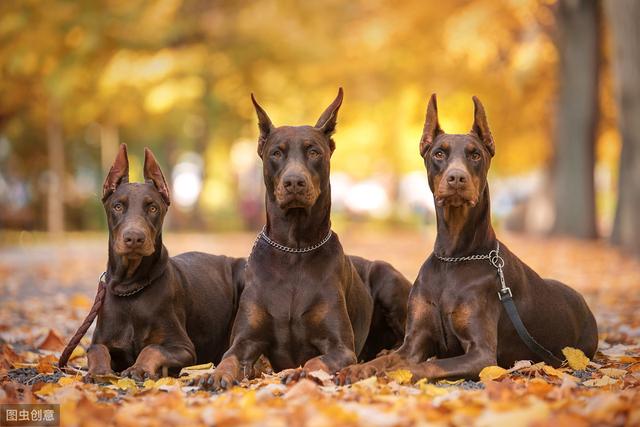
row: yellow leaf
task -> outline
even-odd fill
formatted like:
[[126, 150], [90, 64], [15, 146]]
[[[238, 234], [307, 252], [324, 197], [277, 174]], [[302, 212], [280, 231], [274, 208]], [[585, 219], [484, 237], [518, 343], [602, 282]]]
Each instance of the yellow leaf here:
[[155, 381], [154, 387], [157, 388], [163, 386], [169, 386], [178, 385], [181, 383], [176, 378], [170, 377], [164, 377]]
[[129, 378], [123, 378], [118, 380], [114, 383], [114, 384], [118, 389], [132, 391], [137, 391], [137, 386], [134, 380]]
[[507, 370], [498, 366], [488, 366], [483, 368], [479, 375], [481, 381], [494, 380], [498, 379], [502, 377], [507, 374]]
[[53, 394], [55, 390], [59, 387], [57, 384], [53, 383], [47, 383], [42, 387], [37, 391], [34, 393], [41, 396], [49, 396]]
[[398, 369], [400, 370], [396, 370], [385, 373], [387, 377], [395, 381], [400, 384], [406, 384], [410, 383], [413, 375], [409, 370]]
[[440, 380], [436, 383], [439, 384], [452, 385], [456, 385], [460, 384], [464, 382], [464, 379], [459, 379], [457, 380]]
[[69, 385], [78, 382], [78, 378], [74, 377], [61, 377], [58, 381], [57, 383], [62, 386]]
[[86, 352], [85, 351], [83, 347], [77, 346], [72, 352], [69, 358], [69, 360], [72, 360], [79, 357], [84, 356]]
[[603, 374], [612, 378], [619, 378], [624, 376], [627, 372], [626, 370], [614, 368], [601, 368], [599, 371]]
[[377, 377], [375, 376], [371, 376], [371, 377], [361, 380], [355, 383], [354, 382], [354, 386], [369, 388], [373, 388], [376, 387], [377, 383]]
[[143, 388], [146, 389], [154, 388], [155, 384], [156, 384], [154, 380], [150, 379], [146, 379], [143, 384]]
[[431, 397], [435, 397], [445, 395], [450, 391], [445, 388], [436, 386], [436, 385], [428, 383], [428, 380], [425, 378], [419, 380], [416, 384], [421, 391], [427, 395]]
[[566, 358], [569, 365], [572, 369], [577, 370], [582, 370], [586, 369], [587, 365], [589, 364], [589, 360], [581, 350], [570, 347], [566, 347], [562, 349], [562, 352]]
[[548, 375], [554, 376], [560, 378], [564, 378], [562, 377], [566, 374], [565, 373], [553, 367], [548, 365], [544, 365], [542, 368], [544, 372]]
[[182, 368], [185, 370], [204, 370], [213, 368], [213, 363], [211, 362], [209, 363], [202, 364], [196, 365], [194, 365]]

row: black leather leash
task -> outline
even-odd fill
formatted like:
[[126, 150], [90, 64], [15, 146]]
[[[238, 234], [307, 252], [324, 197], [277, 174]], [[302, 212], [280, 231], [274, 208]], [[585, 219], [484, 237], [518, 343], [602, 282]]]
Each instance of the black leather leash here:
[[474, 255], [463, 257], [441, 257], [434, 253], [435, 257], [444, 262], [457, 262], [477, 260], [488, 260], [497, 271], [501, 287], [498, 292], [499, 298], [509, 318], [521, 340], [524, 342], [527, 347], [544, 361], [552, 365], [558, 366], [562, 365], [563, 361], [557, 357], [549, 350], [536, 341], [525, 326], [514, 303], [511, 288], [507, 287], [505, 282], [503, 270], [505, 262], [499, 253], [501, 243], [497, 242], [496, 249], [491, 251], [488, 255]]

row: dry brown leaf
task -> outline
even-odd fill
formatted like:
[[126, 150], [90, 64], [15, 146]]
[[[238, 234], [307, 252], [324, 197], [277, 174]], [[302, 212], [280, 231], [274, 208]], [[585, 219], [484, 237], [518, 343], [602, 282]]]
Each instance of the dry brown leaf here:
[[38, 346], [39, 349], [43, 350], [56, 351], [60, 351], [64, 349], [66, 343], [62, 339], [53, 329], [49, 329], [48, 333], [44, 339], [42, 340]]
[[52, 355], [48, 355], [41, 358], [38, 362], [36, 368], [39, 373], [48, 374], [53, 373], [55, 370], [54, 363], [57, 363], [57, 358]]

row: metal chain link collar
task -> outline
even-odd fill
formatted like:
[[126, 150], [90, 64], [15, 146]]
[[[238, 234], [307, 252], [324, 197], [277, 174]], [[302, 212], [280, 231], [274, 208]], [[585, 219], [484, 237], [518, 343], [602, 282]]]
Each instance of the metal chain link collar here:
[[292, 248], [278, 243], [272, 240], [265, 233], [266, 225], [262, 230], [257, 236], [256, 243], [260, 239], [262, 239], [270, 245], [275, 248], [281, 251], [291, 253], [307, 253], [315, 250], [319, 248], [329, 241], [333, 234], [332, 230], [330, 229], [327, 235], [318, 243], [308, 247], [304, 248]]
[[487, 254], [477, 254], [461, 257], [442, 257], [434, 253], [434, 256], [441, 261], [453, 263], [458, 262], [478, 260], [488, 260], [497, 271], [500, 280], [501, 288], [498, 294], [501, 299], [506, 296], [512, 297], [511, 289], [506, 286], [504, 278], [503, 269], [505, 262], [499, 253], [500, 247], [499, 241], [498, 240], [495, 251], [494, 249]]

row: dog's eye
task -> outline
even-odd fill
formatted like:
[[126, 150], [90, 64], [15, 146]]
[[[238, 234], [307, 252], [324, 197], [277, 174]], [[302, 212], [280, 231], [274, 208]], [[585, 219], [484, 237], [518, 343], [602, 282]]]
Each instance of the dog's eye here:
[[276, 151], [272, 152], [271, 156], [276, 159], [280, 159], [282, 156], [282, 152], [279, 150], [274, 150]]
[[314, 149], [310, 149], [308, 153], [310, 158], [315, 158], [319, 156], [320, 154], [320, 152], [318, 150]]
[[114, 204], [113, 209], [114, 211], [118, 212], [122, 212], [123, 208], [123, 204], [118, 202], [119, 203]]
[[154, 213], [155, 214], [158, 210], [158, 208], [154, 205], [150, 205], [148, 209], [150, 213]]
[[470, 157], [471, 160], [476, 162], [480, 160], [481, 159], [481, 155], [479, 153], [475, 152], [471, 154]]
[[439, 150], [440, 151], [436, 151], [433, 155], [434, 159], [439, 160], [444, 160], [445, 158], [445, 154], [444, 152]]

